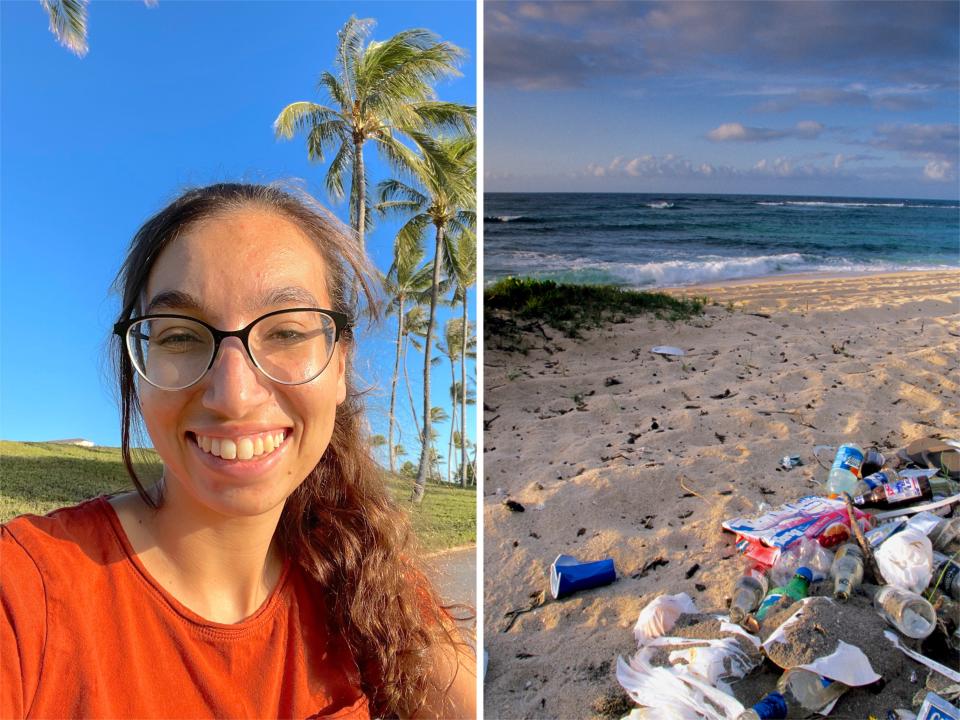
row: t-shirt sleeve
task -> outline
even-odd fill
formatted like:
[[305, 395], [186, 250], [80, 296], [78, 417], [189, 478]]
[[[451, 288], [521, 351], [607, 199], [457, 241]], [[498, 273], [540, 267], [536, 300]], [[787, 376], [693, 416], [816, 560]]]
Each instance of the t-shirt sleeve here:
[[46, 596], [43, 580], [35, 561], [14, 534], [5, 526], [0, 526], [0, 605], [2, 609], [0, 616], [0, 718], [23, 718], [29, 712], [39, 681], [47, 635], [46, 610]]

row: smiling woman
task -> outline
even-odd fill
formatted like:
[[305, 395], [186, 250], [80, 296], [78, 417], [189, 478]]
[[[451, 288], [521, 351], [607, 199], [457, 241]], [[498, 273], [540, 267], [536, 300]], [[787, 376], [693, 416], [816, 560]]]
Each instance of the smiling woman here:
[[[187, 192], [145, 224], [137, 234], [118, 279], [123, 308], [114, 329], [121, 401], [123, 457], [138, 492], [94, 500], [41, 517], [23, 516], [3, 526], [2, 684], [0, 710], [4, 717], [188, 717], [217, 716], [362, 718], [376, 715], [468, 717], [474, 715], [475, 659], [408, 550], [409, 529], [388, 495], [364, 437], [363, 405], [351, 381], [353, 303], [362, 292], [373, 307], [365, 258], [349, 234], [310, 198], [271, 186], [221, 184]], [[160, 483], [146, 487], [134, 471], [132, 440], [141, 419], [164, 465]]]

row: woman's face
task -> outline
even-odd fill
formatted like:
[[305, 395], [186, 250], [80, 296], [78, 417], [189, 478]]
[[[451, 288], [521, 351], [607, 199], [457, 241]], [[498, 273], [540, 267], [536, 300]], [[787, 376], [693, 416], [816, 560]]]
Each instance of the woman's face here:
[[[146, 426], [164, 465], [166, 492], [224, 517], [252, 516], [278, 509], [315, 466], [330, 442], [337, 406], [346, 398], [344, 342], [338, 342], [328, 366], [316, 379], [301, 385], [285, 385], [272, 381], [253, 365], [239, 338], [225, 338], [212, 367], [198, 383], [184, 390], [168, 391], [140, 382], [141, 406]], [[324, 260], [314, 244], [290, 221], [266, 209], [246, 208], [208, 218], [191, 227], [162, 252], [150, 274], [146, 293], [147, 313], [176, 313], [198, 318], [222, 330], [239, 330], [268, 312], [297, 307], [331, 308]]]

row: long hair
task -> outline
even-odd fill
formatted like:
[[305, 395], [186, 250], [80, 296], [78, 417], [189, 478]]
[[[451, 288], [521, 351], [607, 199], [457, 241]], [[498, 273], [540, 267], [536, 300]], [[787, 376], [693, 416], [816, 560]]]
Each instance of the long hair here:
[[[316, 466], [286, 501], [277, 530], [278, 540], [295, 561], [315, 580], [330, 616], [323, 621], [344, 637], [359, 665], [362, 687], [376, 716], [414, 711], [423, 704], [428, 685], [430, 648], [438, 642], [455, 642], [449, 631], [449, 619], [415, 561], [409, 524], [388, 493], [365, 436], [363, 396], [356, 390], [348, 351], [345, 402], [338, 406], [330, 444]], [[219, 184], [187, 191], [150, 219], [137, 231], [114, 285], [121, 296], [120, 322], [138, 311], [152, 268], [161, 252], [184, 231], [204, 219], [243, 208], [263, 208], [289, 220], [314, 242], [324, 258], [332, 307], [355, 320], [359, 296], [366, 297], [368, 311], [375, 314], [376, 305], [369, 263], [350, 230], [346, 229], [309, 195], [287, 185]], [[162, 507], [162, 487], [146, 489], [135, 469], [131, 437], [141, 437], [143, 424], [134, 370], [121, 340], [114, 336], [112, 353], [118, 372], [124, 464], [140, 496], [152, 508]], [[343, 340], [353, 345], [353, 335], [347, 332]]]

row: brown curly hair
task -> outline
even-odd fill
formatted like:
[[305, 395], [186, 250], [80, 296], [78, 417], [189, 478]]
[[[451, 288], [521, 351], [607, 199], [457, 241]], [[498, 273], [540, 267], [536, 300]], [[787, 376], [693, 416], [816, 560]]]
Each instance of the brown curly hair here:
[[[316, 582], [331, 616], [325, 621], [346, 639], [360, 668], [361, 682], [376, 717], [413, 712], [424, 704], [428, 687], [431, 648], [438, 643], [462, 644], [451, 632], [450, 617], [414, 560], [413, 538], [405, 514], [396, 507], [385, 486], [382, 471], [373, 460], [365, 433], [363, 396], [356, 388], [347, 352], [347, 399], [337, 409], [333, 433], [327, 450], [311, 472], [287, 500], [276, 533], [283, 547]], [[114, 285], [121, 296], [120, 322], [130, 318], [139, 308], [153, 266], [163, 249], [196, 222], [251, 205], [269, 210], [293, 222], [318, 247], [325, 261], [332, 308], [347, 314], [354, 322], [358, 297], [365, 296], [370, 317], [376, 316], [376, 303], [369, 262], [349, 229], [344, 227], [310, 195], [292, 186], [222, 183], [186, 191], [148, 221], [137, 231]], [[127, 471], [144, 502], [155, 509], [163, 505], [162, 489], [147, 491], [135, 469], [131, 437], [143, 438], [143, 422], [134, 369], [120, 339], [113, 337], [112, 355], [118, 372], [122, 430], [122, 454]], [[348, 329], [343, 340], [353, 346], [353, 335]]]

